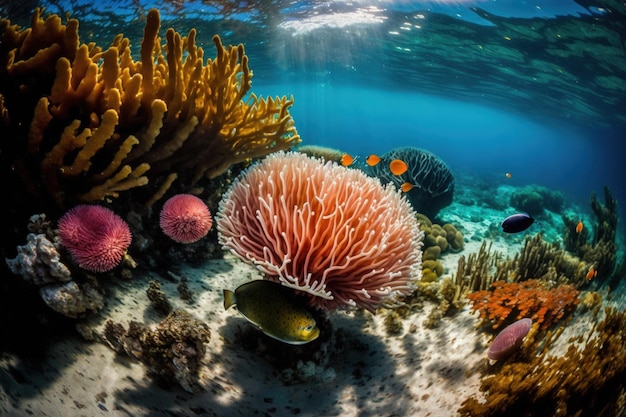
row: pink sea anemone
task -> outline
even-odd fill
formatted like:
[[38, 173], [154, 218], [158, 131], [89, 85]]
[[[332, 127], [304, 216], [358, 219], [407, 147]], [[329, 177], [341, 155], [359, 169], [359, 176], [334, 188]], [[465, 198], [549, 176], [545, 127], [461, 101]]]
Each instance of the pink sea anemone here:
[[128, 224], [111, 210], [105, 207], [94, 205], [78, 205], [64, 214], [58, 222], [59, 235], [63, 246], [67, 248], [75, 261], [81, 268], [94, 272], [106, 272], [118, 265], [124, 256], [132, 238]]
[[160, 215], [160, 226], [164, 234], [176, 241], [180, 243], [192, 243], [197, 241], [206, 236], [210, 229], [213, 222], [211, 214], [206, 204], [199, 198], [190, 194], [178, 194], [167, 200], [163, 206]]
[[220, 244], [243, 260], [256, 266], [269, 279], [298, 290], [309, 296], [313, 306], [331, 309], [340, 307], [357, 306], [373, 312], [383, 304], [394, 304], [398, 295], [408, 294], [413, 291], [415, 282], [421, 278], [421, 250], [423, 234], [419, 229], [414, 212], [407, 200], [393, 186], [383, 186], [378, 179], [369, 177], [359, 170], [346, 168], [334, 163], [308, 157], [304, 154], [277, 152], [248, 169], [246, 173], [235, 181], [222, 200], [216, 218]]
[[513, 323], [502, 330], [496, 337], [491, 344], [488, 351], [488, 359], [493, 363], [496, 361], [504, 359], [513, 353], [522, 344], [523, 338], [527, 335], [531, 328], [532, 324], [532, 320], [529, 318], [523, 318]]

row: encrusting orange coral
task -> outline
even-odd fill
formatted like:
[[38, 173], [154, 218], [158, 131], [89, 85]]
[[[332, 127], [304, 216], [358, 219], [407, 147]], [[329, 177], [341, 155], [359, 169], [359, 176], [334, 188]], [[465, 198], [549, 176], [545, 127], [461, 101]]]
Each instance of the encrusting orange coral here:
[[555, 323], [573, 311], [580, 301], [578, 297], [579, 291], [569, 284], [564, 284], [554, 288], [549, 288], [547, 283], [536, 279], [508, 283], [503, 281], [497, 281], [492, 284], [492, 290], [478, 291], [468, 294], [467, 298], [472, 305], [471, 310], [479, 312], [481, 319], [493, 323], [493, 328], [497, 329], [506, 323], [526, 317], [530, 318], [535, 322], [540, 323], [541, 329], [547, 329]]
[[106, 51], [93, 44], [81, 44], [78, 35], [78, 21], [70, 18], [64, 26], [59, 16], [51, 14], [44, 21], [41, 9], [36, 9], [29, 29], [22, 29], [4, 19], [0, 21], [0, 125], [8, 139], [3, 141], [1, 150], [28, 189], [53, 199], [58, 206], [67, 206], [79, 201], [91, 202], [118, 196], [122, 191], [151, 184], [149, 192], [163, 195], [163, 188], [178, 180], [182, 190], [191, 187], [204, 177], [212, 178], [224, 172], [232, 164], [289, 148], [300, 140], [288, 109], [293, 103], [293, 97], [260, 98], [250, 92], [252, 74], [242, 45], [224, 47], [218, 35], [213, 38], [218, 57], [204, 61], [204, 51], [195, 44], [195, 28], [184, 37], [171, 28], [166, 31], [164, 46], [159, 39], [160, 17], [156, 8], [148, 11], [139, 61], [133, 61], [129, 39], [119, 34]]

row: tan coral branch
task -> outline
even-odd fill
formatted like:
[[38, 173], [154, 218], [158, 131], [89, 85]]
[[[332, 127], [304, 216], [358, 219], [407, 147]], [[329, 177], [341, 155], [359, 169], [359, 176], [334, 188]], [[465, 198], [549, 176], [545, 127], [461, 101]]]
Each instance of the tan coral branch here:
[[108, 197], [118, 198], [119, 192], [146, 185], [149, 181], [148, 177], [144, 175], [150, 168], [148, 164], [140, 164], [137, 168], [133, 169], [128, 165], [123, 166], [117, 174], [106, 181], [102, 184], [94, 187], [87, 193], [80, 196], [82, 200], [91, 202], [100, 201]]
[[62, 174], [69, 176], [75, 176], [88, 170], [91, 165], [91, 158], [101, 149], [102, 149], [108, 139], [112, 136], [118, 121], [118, 114], [114, 110], [110, 109], [103, 114], [101, 124], [93, 133], [82, 148], [71, 165], [62, 167], [61, 170]]
[[[250, 92], [252, 74], [243, 45], [223, 45], [218, 34], [213, 37], [217, 57], [203, 63], [204, 51], [196, 45], [196, 30], [192, 29], [186, 37], [171, 29], [166, 30], [164, 45], [159, 41], [160, 17], [156, 8], [148, 11], [139, 61], [133, 61], [130, 40], [119, 33], [105, 52], [94, 43], [80, 44], [77, 21], [70, 18], [64, 26], [59, 15], [50, 15], [44, 21], [40, 8], [33, 15], [30, 28], [23, 30], [0, 18], [5, 55], [0, 57], [0, 89], [2, 120], [8, 126], [12, 124], [10, 103], [20, 102], [21, 98], [15, 88], [7, 89], [19, 74], [21, 83], [26, 78], [41, 78], [35, 86], [25, 85], [23, 89], [35, 95], [31, 121], [23, 139], [31, 160], [20, 162], [22, 167], [39, 167], [38, 171], [21, 177], [35, 179], [39, 176], [46, 192], [58, 205], [73, 204], [76, 200], [95, 201], [108, 197], [115, 197], [122, 191], [151, 183], [155, 188], [171, 182], [170, 178], [178, 178], [177, 187], [189, 190], [198, 181], [218, 175], [235, 163], [289, 148], [300, 140], [289, 112], [294, 98], [260, 98]], [[153, 188], [148, 195], [159, 195]]]

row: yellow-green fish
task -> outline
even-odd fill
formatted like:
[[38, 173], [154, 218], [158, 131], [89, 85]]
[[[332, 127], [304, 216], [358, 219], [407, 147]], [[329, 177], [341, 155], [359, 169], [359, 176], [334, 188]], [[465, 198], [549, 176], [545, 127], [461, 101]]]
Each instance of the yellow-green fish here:
[[234, 292], [224, 289], [224, 308], [228, 309], [235, 304], [240, 313], [249, 321], [259, 327], [262, 332], [269, 336], [285, 343], [297, 345], [311, 342], [319, 336], [320, 331], [316, 326], [315, 320], [306, 307], [305, 301], [297, 297], [294, 290], [275, 282], [264, 280], [255, 280], [239, 286]]

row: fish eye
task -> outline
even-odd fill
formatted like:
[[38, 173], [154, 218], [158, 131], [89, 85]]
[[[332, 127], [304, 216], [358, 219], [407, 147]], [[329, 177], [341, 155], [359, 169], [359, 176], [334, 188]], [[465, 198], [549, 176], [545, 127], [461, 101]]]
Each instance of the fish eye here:
[[303, 326], [299, 326], [298, 329], [304, 333], [309, 333], [314, 330], [315, 325], [313, 324], [308, 324], [310, 325]]

